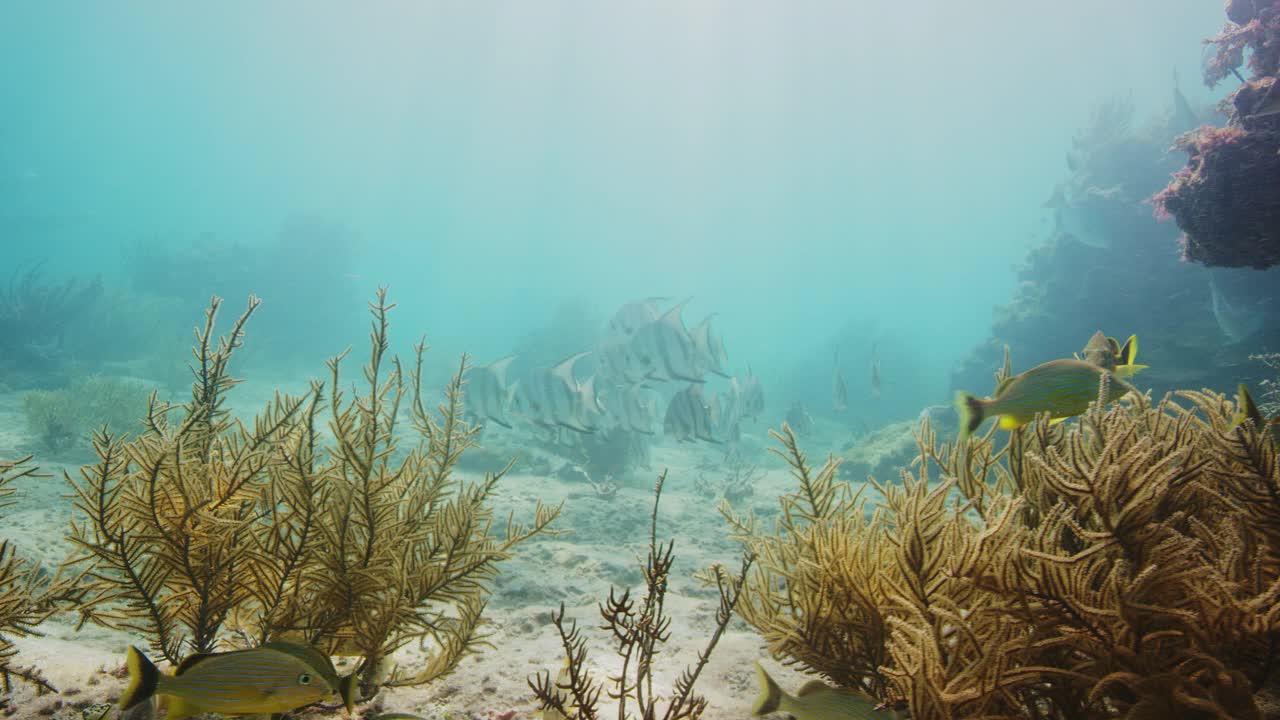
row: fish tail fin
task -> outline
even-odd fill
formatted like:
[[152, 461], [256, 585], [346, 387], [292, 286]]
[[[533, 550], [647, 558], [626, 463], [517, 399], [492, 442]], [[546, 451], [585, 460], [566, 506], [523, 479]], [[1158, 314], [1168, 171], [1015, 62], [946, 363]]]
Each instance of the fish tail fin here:
[[1117, 377], [1121, 379], [1127, 379], [1132, 377], [1142, 370], [1146, 369], [1150, 366], [1138, 364], [1127, 364], [1117, 366], [1113, 373]]
[[1259, 410], [1247, 387], [1244, 383], [1239, 383], [1238, 388], [1238, 410], [1232, 419], [1232, 427], [1239, 427], [1247, 420], [1253, 421], [1255, 430], [1261, 430], [1264, 424]]
[[960, 422], [960, 439], [965, 439], [970, 435], [981, 425], [985, 418], [985, 407], [981, 400], [966, 392], [958, 392], [955, 401], [955, 406]]
[[155, 694], [159, 684], [161, 674], [157, 667], [139, 650], [135, 647], [131, 646], [127, 652], [126, 665], [128, 673], [128, 684], [118, 703], [122, 712], [127, 711], [150, 698]]
[[760, 693], [754, 702], [752, 708], [752, 716], [761, 716], [778, 710], [781, 706], [784, 694], [780, 687], [767, 673], [761, 665], [756, 662], [757, 676], [761, 689]]
[[1138, 340], [1136, 334], [1131, 334], [1121, 348], [1118, 354], [1117, 361], [1117, 366], [1129, 365], [1133, 365], [1136, 359], [1138, 350]]
[[338, 693], [349, 716], [354, 711], [358, 689], [357, 678], [354, 672], [339, 679], [338, 688]]

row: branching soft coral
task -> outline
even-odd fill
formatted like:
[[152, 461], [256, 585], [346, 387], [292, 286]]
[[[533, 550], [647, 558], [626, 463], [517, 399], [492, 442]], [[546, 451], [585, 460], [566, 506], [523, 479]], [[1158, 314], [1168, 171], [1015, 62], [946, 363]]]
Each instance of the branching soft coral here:
[[1280, 471], [1270, 438], [1233, 421], [1236, 405], [1218, 394], [1186, 392], [1187, 408], [1168, 398], [1153, 407], [1141, 396], [1106, 409], [1097, 406], [1072, 424], [1038, 423], [1010, 434], [1008, 443], [997, 450], [994, 430], [959, 446], [939, 442], [925, 421], [918, 436], [920, 456], [898, 485], [881, 486], [887, 501], [865, 523], [848, 487], [834, 480], [833, 462], [813, 471], [786, 426], [779, 436], [801, 487], [785, 498], [775, 531], [764, 532], [751, 521], [729, 516], [741, 539], [761, 557], [744, 594], [741, 615], [762, 632], [775, 655], [888, 701], [907, 700], [913, 718], [1268, 718], [1280, 679]]
[[[373, 324], [363, 386], [347, 383], [340, 373], [345, 354], [329, 361], [329, 383], [315, 382], [303, 396], [278, 395], [252, 423], [235, 418], [225, 407], [225, 394], [239, 382], [228, 374], [229, 363], [242, 342], [256, 299], [222, 339], [214, 334], [219, 301], [212, 302], [194, 348], [192, 397], [185, 405], [172, 407], [152, 399], [143, 434], [131, 440], [100, 432], [94, 442], [99, 459], [71, 480], [77, 513], [70, 532], [87, 587], [78, 604], [82, 620], [145, 634], [157, 653], [175, 665], [189, 654], [283, 639], [305, 642], [330, 653], [359, 657], [358, 676], [366, 696], [384, 684], [420, 684], [442, 676], [482, 642], [482, 613], [497, 566], [521, 542], [547, 529], [559, 510], [539, 504], [528, 526], [511, 520], [497, 533], [489, 501], [506, 469], [466, 483], [455, 473], [459, 457], [475, 445], [477, 430], [462, 421], [466, 357], [462, 360], [436, 413], [425, 406], [421, 382], [426, 345], [418, 344], [410, 371], [387, 353], [390, 304], [382, 291], [372, 306]], [[423, 668], [386, 674], [390, 654], [414, 641], [434, 651]], [[403, 452], [397, 426], [407, 409], [417, 439]], [[327, 444], [319, 433], [327, 410], [332, 438]]]
[[[34, 686], [38, 692], [54, 691], [52, 685], [36, 667], [18, 665], [14, 661], [17, 652], [11, 641], [13, 637], [40, 635], [38, 626], [52, 615], [56, 608], [55, 600], [68, 596], [74, 583], [64, 578], [42, 578], [35, 565], [17, 556], [15, 549], [8, 540], [0, 538], [0, 712], [6, 707], [6, 696], [12, 692], [15, 681]], [[13, 505], [15, 490], [10, 484], [21, 478], [36, 476], [36, 470], [28, 457], [13, 461], [0, 460], [0, 510]]]
[[[667, 472], [663, 471], [655, 486], [647, 559], [642, 569], [646, 588], [641, 598], [633, 599], [630, 591], [610, 592], [608, 600], [599, 604], [604, 629], [611, 632], [616, 653], [623, 659], [620, 671], [603, 681], [595, 677], [588, 664], [586, 642], [575, 620], [566, 620], [564, 604], [551, 616], [565, 653], [564, 666], [556, 679], [547, 671], [528, 678], [528, 684], [541, 705], [542, 717], [566, 720], [598, 720], [603, 715], [599, 705], [602, 694], [617, 702], [617, 720], [698, 720], [708, 705], [706, 699], [693, 691], [713, 651], [728, 626], [754, 559], [749, 553], [745, 555], [738, 575], [734, 576], [719, 565], [709, 568], [702, 578], [718, 588], [719, 600], [713, 632], [693, 665], [680, 674], [665, 697], [654, 689], [655, 657], [671, 635], [671, 618], [665, 610], [667, 588], [674, 559], [674, 541], [662, 543], [657, 540], [658, 507]], [[638, 716], [629, 712], [629, 706], [638, 709]]]

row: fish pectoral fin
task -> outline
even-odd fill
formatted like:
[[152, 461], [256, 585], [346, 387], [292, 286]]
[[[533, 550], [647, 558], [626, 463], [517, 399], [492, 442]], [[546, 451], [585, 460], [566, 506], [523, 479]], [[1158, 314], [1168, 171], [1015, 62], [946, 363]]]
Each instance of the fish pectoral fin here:
[[183, 698], [179, 696], [167, 696], [167, 711], [165, 715], [166, 720], [182, 720], [202, 713], [201, 709], [189, 703]]

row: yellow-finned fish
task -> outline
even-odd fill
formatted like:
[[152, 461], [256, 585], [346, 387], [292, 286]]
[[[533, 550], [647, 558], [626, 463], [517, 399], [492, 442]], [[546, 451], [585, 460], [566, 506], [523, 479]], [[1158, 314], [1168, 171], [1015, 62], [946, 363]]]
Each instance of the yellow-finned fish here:
[[1100, 331], [1096, 331], [1082, 351], [1076, 354], [1076, 358], [1097, 365], [1123, 379], [1131, 377], [1149, 366], [1136, 364], [1138, 345], [1136, 334], [1131, 335], [1122, 346], [1116, 338], [1107, 336]]
[[1250, 422], [1256, 432], [1268, 432], [1275, 443], [1280, 443], [1280, 414], [1266, 419], [1244, 383], [1239, 383], [1238, 388], [1238, 410], [1232, 420], [1232, 428], [1243, 425], [1246, 421]]
[[[570, 692], [565, 689], [569, 686], [571, 679], [568, 659], [562, 665], [557, 675], [554, 692], [571, 715], [576, 713], [577, 707], [573, 702]], [[533, 713], [534, 720], [566, 720], [566, 715], [555, 708], [546, 708]]]
[[994, 397], [981, 399], [963, 392], [958, 393], [955, 404], [960, 420], [961, 440], [975, 431], [986, 418], [999, 415], [1001, 429], [1014, 429], [1033, 421], [1037, 415], [1048, 412], [1054, 422], [1086, 412], [1091, 401], [1097, 400], [1102, 376], [1109, 376], [1108, 391], [1105, 401], [1109, 403], [1136, 389], [1115, 374], [1084, 360], [1060, 359], [1047, 362], [1005, 380], [998, 386]]
[[897, 720], [909, 717], [905, 712], [881, 707], [875, 699], [852, 690], [831, 687], [815, 679], [806, 684], [793, 696], [783, 691], [757, 661], [756, 666], [761, 691], [752, 708], [752, 716], [759, 716], [774, 712], [787, 713], [800, 720]]
[[126, 662], [130, 681], [119, 702], [123, 713], [155, 695], [167, 697], [167, 720], [178, 720], [205, 713], [214, 713], [231, 716], [287, 712], [328, 698], [339, 693], [349, 713], [354, 705], [355, 677], [339, 678], [329, 658], [311, 646], [276, 641], [256, 648], [218, 653], [197, 653], [184, 658], [172, 675], [164, 674], [136, 647], [130, 647]]

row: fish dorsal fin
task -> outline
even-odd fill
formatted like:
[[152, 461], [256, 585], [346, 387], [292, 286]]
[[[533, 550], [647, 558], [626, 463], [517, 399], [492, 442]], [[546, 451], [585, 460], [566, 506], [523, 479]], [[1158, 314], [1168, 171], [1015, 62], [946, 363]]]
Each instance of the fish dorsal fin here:
[[682, 310], [692, 298], [688, 298], [678, 303], [661, 316], [659, 322], [668, 324], [684, 333], [688, 332], [682, 317]]
[[596, 382], [596, 376], [592, 374], [585, 382], [581, 384], [580, 391], [585, 406], [593, 409], [597, 411], [603, 411], [604, 407], [596, 392], [595, 386]]
[[1017, 376], [1015, 374], [1004, 378], [999, 381], [993, 393], [993, 397], [998, 397], [1004, 390]]
[[578, 360], [591, 354], [591, 351], [583, 351], [570, 356], [551, 369], [551, 373], [562, 378], [572, 387], [577, 387], [576, 379], [573, 373], [573, 367]]
[[1109, 338], [1102, 333], [1099, 329], [1090, 338], [1085, 347], [1085, 351], [1092, 350], [1099, 350], [1106, 346]]
[[715, 313], [712, 313], [702, 320], [691, 332], [695, 345], [706, 350], [710, 354], [714, 354], [714, 350], [711, 346], [710, 337], [710, 322]]
[[757, 661], [756, 666], [757, 676], [760, 687], [760, 693], [753, 703], [751, 716], [759, 716], [774, 712], [778, 710], [786, 696], [782, 690]]
[[1138, 347], [1138, 342], [1136, 334], [1131, 334], [1124, 344], [1117, 352], [1117, 365], [1127, 365], [1134, 364], [1137, 355]]
[[1108, 347], [1113, 356], [1119, 357], [1121, 353], [1121, 347], [1118, 340], [1110, 336], [1106, 336], [1106, 342]]
[[192, 653], [184, 658], [178, 665], [174, 672], [174, 676], [180, 676], [202, 661], [215, 657], [222, 653]]
[[829, 692], [834, 689], [819, 680], [814, 679], [807, 682], [795, 693], [795, 697], [800, 698], [823, 692]]
[[489, 371], [493, 373], [501, 385], [506, 385], [506, 373], [509, 366], [517, 357], [516, 355], [510, 355], [493, 362], [486, 366]]
[[337, 681], [338, 675], [331, 658], [312, 645], [283, 641], [274, 641], [263, 644], [260, 648], [274, 650], [294, 657], [322, 675], [332, 683]]

